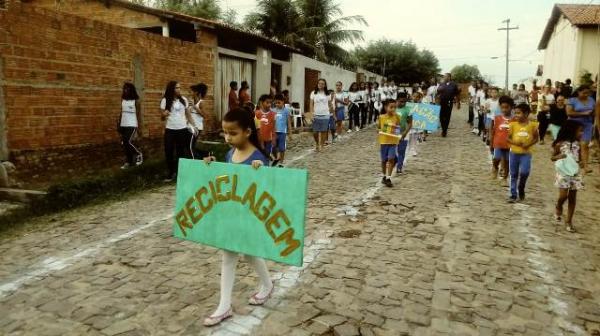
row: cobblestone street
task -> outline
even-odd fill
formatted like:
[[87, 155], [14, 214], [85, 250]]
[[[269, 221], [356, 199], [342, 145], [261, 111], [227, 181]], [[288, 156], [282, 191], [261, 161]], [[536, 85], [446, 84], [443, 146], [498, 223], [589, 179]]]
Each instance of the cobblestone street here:
[[291, 267], [268, 262], [277, 291], [264, 307], [254, 308], [246, 304], [257, 282], [253, 269], [243, 262], [239, 265], [234, 293], [234, 317], [215, 329], [203, 328], [202, 321], [218, 305], [221, 256], [216, 249], [172, 238], [172, 218], [175, 186], [171, 185], [138, 194], [130, 198], [46, 217], [20, 236], [3, 238], [0, 244], [0, 335], [323, 335], [497, 335], [600, 335], [600, 245], [598, 171], [585, 179], [587, 190], [580, 192], [574, 221], [579, 233], [570, 234], [552, 218], [556, 192], [549, 145], [537, 146], [525, 203], [507, 204], [507, 189], [490, 179], [487, 151], [480, 139], [468, 132], [463, 119], [464, 111], [456, 112], [448, 139], [435, 134], [419, 146], [419, 156], [409, 158], [405, 175], [393, 177], [394, 188], [381, 187], [379, 155], [374, 127], [347, 135], [321, 153], [313, 153], [308, 140], [288, 154], [290, 165], [310, 170], [304, 267]]

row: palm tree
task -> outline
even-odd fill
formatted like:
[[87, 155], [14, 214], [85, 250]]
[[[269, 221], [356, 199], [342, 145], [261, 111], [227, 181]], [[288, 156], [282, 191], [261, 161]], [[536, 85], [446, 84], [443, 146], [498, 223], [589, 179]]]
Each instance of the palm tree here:
[[363, 25], [368, 25], [363, 16], [357, 15], [353, 16], [339, 17], [342, 13], [339, 5], [332, 0], [297, 0], [297, 4], [303, 19], [303, 26], [301, 34], [307, 45], [312, 47], [312, 53], [317, 59], [333, 63], [342, 64], [346, 60], [350, 58], [350, 54], [339, 44], [346, 43], [351, 43], [364, 40], [363, 32], [361, 30], [345, 29], [348, 25], [356, 24]]
[[292, 0], [259, 0], [257, 6], [257, 10], [246, 16], [244, 25], [250, 30], [258, 32], [265, 36], [296, 48], [302, 38], [298, 35], [300, 28], [299, 14], [295, 5]]

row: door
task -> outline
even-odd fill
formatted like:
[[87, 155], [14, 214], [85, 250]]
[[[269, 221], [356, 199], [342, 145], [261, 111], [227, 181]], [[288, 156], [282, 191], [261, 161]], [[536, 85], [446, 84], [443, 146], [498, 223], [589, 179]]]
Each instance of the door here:
[[314, 91], [317, 86], [320, 75], [320, 71], [307, 68], [305, 70], [305, 79], [304, 112], [309, 112], [310, 106], [310, 95], [312, 91]]
[[276, 85], [276, 89], [277, 93], [281, 93], [281, 85], [282, 69], [282, 65], [274, 63], [272, 63], [271, 66], [271, 84], [275, 82], [277, 83]]
[[[218, 72], [217, 79], [218, 96], [215, 97], [216, 107], [216, 119], [220, 122], [229, 109], [228, 97], [230, 89], [230, 81], [237, 81], [239, 89], [242, 81], [247, 81], [252, 88], [254, 81], [254, 77], [253, 70], [255, 61], [220, 55], [218, 59]], [[251, 97], [254, 102], [257, 97]]]

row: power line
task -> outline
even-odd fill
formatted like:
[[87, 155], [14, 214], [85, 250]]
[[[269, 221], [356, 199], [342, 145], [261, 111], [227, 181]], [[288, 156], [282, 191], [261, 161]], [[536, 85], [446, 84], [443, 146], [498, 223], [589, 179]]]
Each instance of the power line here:
[[506, 27], [504, 28], [498, 28], [498, 30], [506, 30], [506, 71], [505, 69], [506, 75], [505, 86], [505, 90], [508, 90], [509, 74], [509, 36], [510, 30], [516, 30], [520, 28], [518, 26], [514, 27], [510, 27], [510, 18], [505, 20], [501, 22], [506, 22]]

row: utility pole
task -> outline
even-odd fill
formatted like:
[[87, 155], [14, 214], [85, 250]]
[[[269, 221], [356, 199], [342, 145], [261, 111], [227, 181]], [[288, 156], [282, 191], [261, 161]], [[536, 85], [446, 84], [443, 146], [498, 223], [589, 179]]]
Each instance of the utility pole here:
[[504, 28], [498, 28], [498, 30], [506, 30], [506, 64], [505, 77], [506, 75], [505, 82], [505, 91], [508, 92], [509, 88], [509, 38], [509, 34], [510, 30], [515, 30], [520, 28], [518, 27], [510, 27], [510, 19], [505, 19], [507, 20], [502, 21], [502, 23], [506, 23], [506, 27]]

